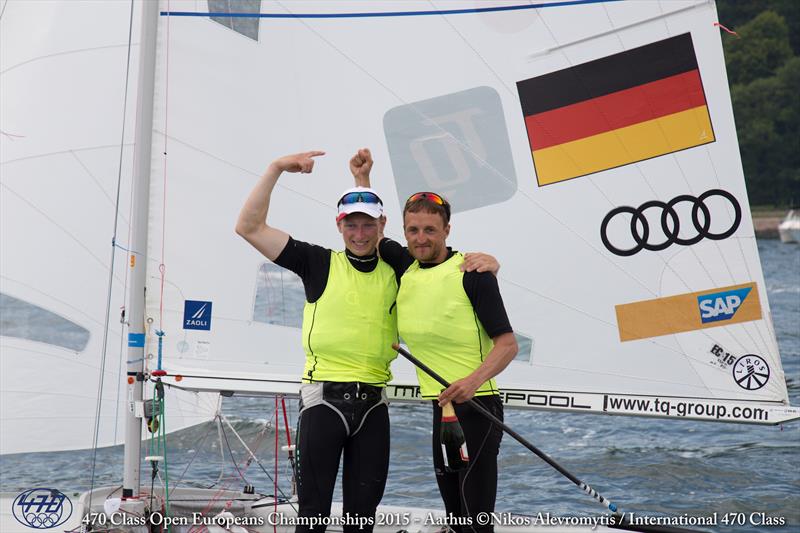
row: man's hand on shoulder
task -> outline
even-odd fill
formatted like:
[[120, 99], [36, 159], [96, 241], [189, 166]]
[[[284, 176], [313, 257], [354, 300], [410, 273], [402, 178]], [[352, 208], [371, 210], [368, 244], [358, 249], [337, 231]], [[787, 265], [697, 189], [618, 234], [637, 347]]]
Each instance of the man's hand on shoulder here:
[[355, 179], [355, 186], [370, 187], [370, 174], [373, 164], [372, 154], [368, 148], [363, 148], [358, 150], [356, 154], [351, 158], [349, 164], [350, 170]]
[[464, 261], [460, 267], [463, 272], [471, 272], [475, 271], [480, 272], [490, 272], [496, 276], [500, 268], [500, 265], [497, 259], [493, 256], [485, 253], [477, 252], [470, 253], [466, 253], [464, 257]]

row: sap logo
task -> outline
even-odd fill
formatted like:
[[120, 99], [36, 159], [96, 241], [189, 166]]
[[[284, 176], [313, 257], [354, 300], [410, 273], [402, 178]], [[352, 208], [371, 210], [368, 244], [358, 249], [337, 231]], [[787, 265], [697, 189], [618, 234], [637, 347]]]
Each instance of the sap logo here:
[[35, 529], [50, 529], [65, 523], [70, 517], [73, 511], [71, 500], [63, 493], [58, 490], [49, 488], [35, 488], [20, 493], [15, 499], [12, 505], [12, 512], [16, 520], [22, 524]]
[[211, 320], [212, 302], [202, 301], [197, 301], [185, 300], [183, 323], [183, 329], [204, 330], [211, 330]]
[[752, 288], [750, 287], [739, 289], [697, 296], [700, 313], [702, 323], [707, 323], [731, 319], [747, 297]]

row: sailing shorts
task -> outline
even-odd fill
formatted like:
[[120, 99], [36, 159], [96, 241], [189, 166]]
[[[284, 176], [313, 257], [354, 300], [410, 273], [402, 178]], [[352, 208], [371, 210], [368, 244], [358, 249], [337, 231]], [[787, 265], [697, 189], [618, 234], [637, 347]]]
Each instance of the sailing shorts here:
[[388, 404], [385, 387], [378, 387], [358, 382], [320, 382], [314, 383], [302, 384], [300, 388], [300, 415], [305, 410], [318, 405], [325, 405], [338, 414], [344, 425], [348, 436], [352, 436], [358, 433], [370, 412], [381, 405]]

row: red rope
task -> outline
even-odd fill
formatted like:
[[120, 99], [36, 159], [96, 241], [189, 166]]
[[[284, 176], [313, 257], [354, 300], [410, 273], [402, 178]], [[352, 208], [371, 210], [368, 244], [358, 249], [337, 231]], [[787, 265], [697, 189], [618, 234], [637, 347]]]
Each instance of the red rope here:
[[[277, 516], [278, 505], [277, 501], [278, 497], [278, 471], [279, 449], [279, 433], [278, 429], [279, 425], [278, 398], [279, 397], [275, 396], [275, 452], [274, 475], [273, 482], [274, 480], [274, 490], [273, 494], [274, 500], [274, 506], [275, 516]], [[277, 533], [277, 525], [274, 523], [273, 528], [274, 533]]]
[[729, 29], [725, 26], [719, 23], [720, 22], [714, 22], [713, 25], [722, 29], [728, 33], [734, 35], [738, 38], [740, 38], [739, 34], [736, 32]]
[[[287, 440], [287, 445], [291, 448], [291, 435], [288, 420], [286, 407], [285, 402], [285, 398], [281, 395], [281, 401], [284, 420]], [[290, 448], [289, 452], [290, 456], [292, 454], [291, 449]]]

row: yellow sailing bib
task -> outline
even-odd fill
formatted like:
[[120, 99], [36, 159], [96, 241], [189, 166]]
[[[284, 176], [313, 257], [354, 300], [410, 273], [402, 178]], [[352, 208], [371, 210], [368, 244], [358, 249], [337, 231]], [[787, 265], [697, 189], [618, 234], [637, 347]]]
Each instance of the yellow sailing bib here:
[[390, 364], [397, 354], [390, 345], [397, 340], [396, 315], [392, 307], [396, 299], [397, 285], [394, 270], [379, 259], [376, 269], [371, 272], [360, 272], [351, 265], [344, 252], [332, 252], [328, 283], [321, 297], [315, 303], [305, 303], [302, 332], [306, 359], [302, 382], [330, 381], [341, 382], [357, 381], [377, 385], [384, 385], [391, 379]]
[[[457, 253], [443, 263], [431, 268], [421, 268], [416, 260], [402, 276], [397, 298], [398, 328], [401, 337], [407, 344], [414, 355], [449, 382], [466, 377], [480, 365], [493, 347], [493, 342], [481, 324], [463, 287], [463, 273], [459, 268], [463, 261], [463, 254]], [[418, 369], [417, 374], [423, 398], [436, 398], [443, 388], [440, 384]], [[486, 395], [498, 393], [496, 384], [493, 378], [481, 385], [475, 395]]]

